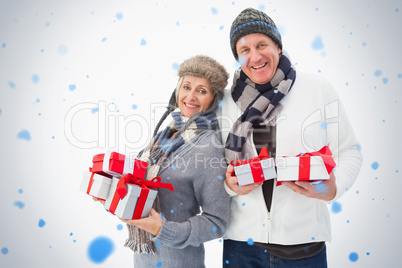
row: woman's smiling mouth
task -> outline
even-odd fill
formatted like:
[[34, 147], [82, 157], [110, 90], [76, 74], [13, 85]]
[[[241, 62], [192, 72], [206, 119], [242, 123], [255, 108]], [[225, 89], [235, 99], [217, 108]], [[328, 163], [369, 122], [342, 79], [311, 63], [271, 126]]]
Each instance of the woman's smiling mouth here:
[[184, 102], [185, 106], [187, 106], [189, 108], [194, 109], [200, 107], [197, 105], [191, 104]]

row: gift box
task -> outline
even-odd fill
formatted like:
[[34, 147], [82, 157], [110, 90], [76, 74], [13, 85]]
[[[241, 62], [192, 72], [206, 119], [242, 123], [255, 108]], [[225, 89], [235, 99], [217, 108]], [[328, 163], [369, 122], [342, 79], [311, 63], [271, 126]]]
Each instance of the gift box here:
[[109, 151], [104, 154], [99, 154], [94, 156], [92, 161], [93, 163], [92, 172], [108, 177], [113, 177], [120, 178], [129, 173], [131, 173], [135, 176], [140, 179], [144, 179], [147, 167], [147, 162], [125, 156], [125, 155], [114, 152]]
[[230, 163], [234, 166], [234, 173], [237, 177], [238, 182], [239, 186], [247, 185], [249, 184], [261, 182], [271, 179], [276, 178], [275, 162], [273, 158], [268, 155], [266, 146], [261, 151], [258, 157], [242, 161], [243, 160], [234, 160]]
[[171, 184], [161, 183], [159, 177], [154, 178], [152, 181], [142, 180], [138, 179], [131, 174], [128, 174], [121, 178], [122, 179], [113, 178], [112, 184], [104, 206], [111, 213], [123, 219], [138, 219], [148, 217], [150, 213], [153, 203], [157, 195], [157, 191], [156, 188], [165, 188], [173, 191]]
[[104, 200], [106, 200], [109, 190], [111, 186], [111, 179], [107, 177], [87, 171], [86, 170], [83, 174], [82, 181], [81, 180], [80, 190], [90, 195], [98, 198]]
[[[139, 185], [128, 183], [125, 185], [127, 193], [121, 200], [119, 195], [116, 191], [119, 179], [113, 178], [112, 184], [110, 190], [110, 194], [105, 203], [105, 208], [109, 210], [113, 214], [123, 219], [135, 219], [147, 217], [150, 213], [152, 206], [157, 194], [157, 190], [150, 189], [146, 197], [145, 202], [143, 202], [142, 209], [139, 203], [137, 207], [138, 200], [141, 194], [142, 189]], [[116, 204], [112, 205], [115, 195], [117, 200]], [[136, 207], [137, 209], [137, 213], [135, 213]], [[136, 217], [133, 215], [136, 214]]]
[[330, 174], [336, 165], [336, 164], [332, 157], [332, 153], [327, 145], [320, 150], [316, 152], [305, 153], [305, 154], [294, 157], [276, 157], [277, 175], [277, 182], [286, 181], [297, 181], [297, 180], [314, 182], [315, 181], [328, 180]]

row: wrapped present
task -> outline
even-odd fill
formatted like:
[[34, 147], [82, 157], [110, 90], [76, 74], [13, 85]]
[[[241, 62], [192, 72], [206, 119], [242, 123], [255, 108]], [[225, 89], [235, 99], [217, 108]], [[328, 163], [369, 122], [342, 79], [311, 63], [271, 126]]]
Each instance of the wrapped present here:
[[146, 217], [149, 215], [155, 198], [156, 198], [157, 192], [156, 188], [165, 188], [173, 191], [173, 188], [171, 184], [161, 183], [159, 176], [150, 181], [137, 179], [133, 174], [128, 174], [119, 179], [113, 178], [112, 184], [108, 196], [104, 205], [106, 209], [113, 214], [123, 219], [138, 219]]
[[90, 195], [98, 198], [104, 200], [106, 200], [111, 184], [111, 179], [107, 177], [97, 174], [93, 173], [89, 171], [84, 171], [83, 176], [80, 187], [80, 190]]
[[125, 156], [116, 152], [109, 151], [104, 154], [98, 154], [93, 157], [93, 163], [92, 172], [108, 177], [113, 177], [120, 178], [129, 173], [140, 179], [144, 179], [147, 167], [147, 162]]
[[332, 157], [332, 154], [328, 146], [324, 146], [323, 148], [316, 152], [305, 153], [301, 155], [301, 154], [294, 157], [276, 157], [277, 173], [278, 175], [277, 180], [278, 182], [287, 181], [295, 181], [299, 180], [312, 182], [325, 180], [329, 179], [329, 175], [332, 171], [335, 168], [336, 164]]
[[269, 157], [266, 147], [263, 147], [258, 157], [242, 161], [243, 160], [233, 160], [230, 164], [234, 166], [234, 174], [231, 174], [237, 176], [239, 186], [247, 185], [249, 184], [261, 182], [271, 179], [276, 178], [275, 162], [274, 159]]

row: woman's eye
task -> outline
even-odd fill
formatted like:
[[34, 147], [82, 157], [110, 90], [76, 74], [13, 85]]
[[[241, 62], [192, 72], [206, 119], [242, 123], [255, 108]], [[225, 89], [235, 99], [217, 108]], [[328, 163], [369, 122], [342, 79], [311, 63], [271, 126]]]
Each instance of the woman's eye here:
[[200, 90], [199, 92], [204, 95], [205, 94], [208, 92], [204, 90]]
[[182, 87], [186, 90], [187, 90], [191, 89], [187, 86], [184, 86]]

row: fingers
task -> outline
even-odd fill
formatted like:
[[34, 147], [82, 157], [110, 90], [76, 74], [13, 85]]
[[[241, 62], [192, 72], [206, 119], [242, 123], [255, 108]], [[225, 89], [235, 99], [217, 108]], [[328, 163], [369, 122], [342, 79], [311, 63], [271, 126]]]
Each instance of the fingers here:
[[295, 183], [298, 187], [299, 186], [301, 192], [304, 189], [308, 191], [310, 191], [314, 190], [314, 188], [310, 182], [302, 181], [295, 181]]
[[150, 217], [157, 218], [161, 218], [160, 214], [153, 208], [152, 208], [150, 213]]
[[232, 174], [232, 173], [234, 170], [234, 166], [230, 165], [227, 167], [227, 169], [226, 173]]
[[238, 194], [241, 195], [245, 195], [251, 192], [257, 188], [261, 186], [261, 184], [254, 183], [254, 184], [245, 185], [237, 188], [240, 190], [238, 190]]
[[151, 213], [150, 211], [151, 216], [153, 216], [157, 214], [158, 214], [154, 208], [151, 208]]
[[104, 205], [105, 204], [105, 200], [100, 199], [96, 197], [92, 196], [93, 201], [102, 203]]
[[249, 193], [262, 185], [262, 183], [256, 183], [247, 185], [239, 186], [237, 181], [237, 177], [230, 177], [226, 179], [226, 183], [229, 188], [234, 192], [239, 195], [245, 195]]
[[334, 180], [325, 180], [318, 183], [313, 184], [313, 183], [305, 181], [290, 181], [282, 182], [282, 184], [286, 186], [296, 193], [306, 196], [306, 197], [320, 199], [326, 201], [332, 200], [336, 194], [336, 186]]
[[229, 186], [229, 184], [232, 185], [236, 185], [237, 187], [238, 183], [237, 177], [229, 176], [230, 177], [226, 177], [226, 182]]
[[245, 195], [249, 193], [259, 187], [264, 183], [262, 182], [257, 183], [241, 186], [239, 186], [238, 183], [237, 176], [233, 176], [234, 168], [232, 165], [229, 165], [226, 172], [226, 183], [229, 188], [234, 192], [239, 195]]
[[154, 235], [155, 236], [158, 234], [162, 226], [163, 221], [159, 214], [155, 209], [151, 209], [151, 213], [150, 217], [148, 217], [136, 220], [126, 220], [120, 219], [123, 221], [131, 225], [134, 225], [141, 229]]
[[122, 221], [130, 225], [138, 226], [143, 220], [144, 219], [135, 219], [137, 220], [133, 219], [135, 220], [131, 219], [126, 219], [120, 218], [120, 217], [116, 215], [117, 219], [118, 218]]
[[118, 217], [120, 220], [130, 225], [135, 225], [131, 223], [132, 220], [123, 219], [119, 217]]
[[296, 193], [300, 193], [301, 191], [301, 187], [299, 187], [299, 186], [294, 183], [296, 182], [290, 181], [285, 181], [281, 183], [286, 186]]
[[226, 171], [226, 180], [233, 184], [237, 184], [238, 180], [237, 182], [237, 177], [232, 175], [234, 172], [234, 167], [231, 165], [229, 165]]

